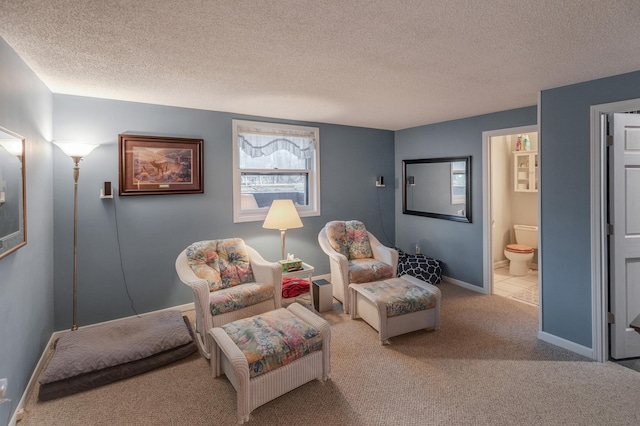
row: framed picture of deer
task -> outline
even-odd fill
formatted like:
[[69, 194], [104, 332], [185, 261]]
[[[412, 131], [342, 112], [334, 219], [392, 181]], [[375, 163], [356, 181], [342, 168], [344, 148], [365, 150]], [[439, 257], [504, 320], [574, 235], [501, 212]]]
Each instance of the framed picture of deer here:
[[119, 134], [119, 185], [120, 195], [147, 195], [203, 193], [203, 139], [197, 139]]

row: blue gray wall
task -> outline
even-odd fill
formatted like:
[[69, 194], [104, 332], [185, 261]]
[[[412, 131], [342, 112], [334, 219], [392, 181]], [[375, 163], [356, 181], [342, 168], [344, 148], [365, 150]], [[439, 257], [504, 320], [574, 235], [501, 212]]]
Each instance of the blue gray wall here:
[[53, 219], [51, 214], [52, 196], [52, 150], [49, 141], [51, 135], [52, 95], [46, 87], [0, 37], [0, 125], [26, 138], [25, 160], [26, 164], [27, 230], [27, 245], [0, 260], [0, 378], [9, 378], [8, 397], [14, 404], [0, 404], [0, 424], [9, 417], [11, 406], [15, 408], [23, 393], [47, 341], [52, 334], [54, 321], [53, 290]]
[[[225, 113], [52, 94], [3, 40], [0, 39], [0, 125], [26, 137], [28, 245], [0, 260], [0, 376], [9, 378], [9, 396], [17, 404], [52, 331], [71, 326], [72, 238], [72, 161], [48, 142], [54, 139], [84, 140], [103, 144], [81, 163], [79, 225], [79, 321], [81, 325], [132, 315], [120, 266], [120, 256], [131, 296], [138, 313], [191, 302], [190, 289], [179, 283], [174, 270], [175, 255], [191, 242], [200, 239], [240, 236], [273, 261], [279, 257], [279, 237], [277, 231], [261, 229], [261, 222], [233, 224], [231, 206], [231, 118], [267, 120]], [[446, 275], [477, 286], [482, 286], [482, 131], [536, 124], [536, 107], [531, 107], [393, 132], [320, 124], [321, 142], [322, 217], [302, 218], [306, 227], [287, 232], [287, 249], [315, 266], [317, 274], [329, 273], [328, 261], [316, 243], [317, 232], [328, 220], [360, 218], [381, 241], [411, 251], [417, 242], [425, 252], [444, 261]], [[541, 219], [544, 293], [542, 323], [545, 332], [591, 348], [589, 136], [590, 105], [640, 98], [640, 72], [637, 72], [541, 92]], [[123, 132], [204, 138], [205, 142], [205, 194], [138, 197], [117, 197], [113, 200], [99, 200], [98, 193], [103, 180], [117, 185], [117, 134]], [[402, 214], [400, 183], [402, 159], [472, 155], [472, 224], [468, 224]], [[373, 183], [378, 175], [385, 175], [387, 187], [377, 189]], [[0, 405], [0, 419], [9, 416], [10, 405]], [[315, 125], [277, 120], [286, 123]]]
[[541, 127], [540, 176], [542, 224], [541, 228], [542, 254], [543, 310], [542, 327], [543, 331], [592, 349], [591, 263], [590, 252], [590, 107], [594, 105], [640, 98], [640, 72], [626, 74], [550, 90], [541, 91]]
[[[262, 222], [234, 224], [232, 216], [232, 118], [265, 121], [269, 119], [217, 112], [54, 94], [53, 140], [76, 140], [102, 144], [80, 163], [78, 243], [78, 324], [83, 325], [133, 315], [120, 267], [120, 258], [134, 307], [140, 313], [192, 302], [191, 290], [178, 280], [174, 267], [176, 255], [193, 241], [240, 236], [270, 261], [280, 258], [280, 232], [262, 228]], [[394, 174], [394, 132], [344, 126], [271, 120], [295, 124], [318, 126], [320, 130], [321, 190], [321, 216], [303, 218], [304, 228], [287, 231], [286, 249], [314, 266], [316, 275], [329, 273], [328, 257], [318, 247], [317, 234], [327, 221], [337, 219], [359, 219], [385, 244], [394, 244], [394, 194], [392, 185], [376, 189], [376, 176], [383, 175], [390, 181]], [[119, 133], [204, 138], [204, 194], [184, 195], [128, 196], [103, 201], [98, 197], [102, 181], [111, 181], [116, 188], [118, 181], [118, 160], [117, 139]], [[55, 329], [63, 329], [71, 326], [73, 223], [73, 161], [55, 146], [53, 156], [55, 239]]]
[[[533, 106], [524, 108], [424, 126], [397, 131], [395, 135], [396, 199], [396, 241], [399, 248], [413, 253], [416, 243], [420, 245], [422, 253], [443, 261], [443, 274], [470, 284], [481, 287], [483, 283], [483, 252], [482, 165], [482, 132], [491, 130], [531, 125], [535, 125], [537, 121], [537, 108]], [[426, 217], [402, 214], [402, 160], [468, 156], [471, 156], [472, 197], [471, 208], [472, 223], [464, 223]]]

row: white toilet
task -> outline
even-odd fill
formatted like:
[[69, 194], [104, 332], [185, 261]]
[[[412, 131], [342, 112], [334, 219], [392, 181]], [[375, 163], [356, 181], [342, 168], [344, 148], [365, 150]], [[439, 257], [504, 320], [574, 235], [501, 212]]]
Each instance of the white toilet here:
[[534, 249], [538, 249], [538, 227], [526, 225], [513, 225], [516, 243], [507, 245], [503, 253], [510, 262], [509, 271], [510, 275], [517, 276], [523, 276], [528, 274], [529, 270], [529, 264], [533, 257], [534, 253]]

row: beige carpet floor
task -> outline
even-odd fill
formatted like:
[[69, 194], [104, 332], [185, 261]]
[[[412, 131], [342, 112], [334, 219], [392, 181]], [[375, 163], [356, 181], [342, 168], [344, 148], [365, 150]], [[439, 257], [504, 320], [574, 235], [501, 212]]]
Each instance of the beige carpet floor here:
[[[390, 339], [391, 345], [381, 346], [376, 332], [363, 321], [351, 321], [336, 302], [333, 312], [322, 314], [332, 325], [332, 379], [324, 383], [314, 381], [256, 409], [251, 414], [250, 425], [603, 425], [640, 425], [640, 373], [612, 363], [596, 363], [537, 339], [538, 321], [537, 308], [499, 296], [486, 296], [443, 282], [442, 326], [440, 331], [419, 331]], [[25, 417], [18, 425], [231, 425], [235, 423], [235, 392], [226, 378], [212, 379], [207, 360], [196, 354], [186, 359], [142, 375], [68, 397], [42, 403], [36, 402], [37, 388], [28, 398]]]

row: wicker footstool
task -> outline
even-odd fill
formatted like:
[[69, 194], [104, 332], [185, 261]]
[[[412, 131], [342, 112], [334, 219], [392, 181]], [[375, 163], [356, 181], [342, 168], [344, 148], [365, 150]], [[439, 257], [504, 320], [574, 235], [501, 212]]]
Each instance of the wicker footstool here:
[[387, 339], [395, 336], [422, 329], [440, 329], [440, 314], [441, 292], [437, 287], [409, 275], [404, 276], [376, 282], [360, 284], [350, 284], [348, 289], [351, 293], [350, 304], [351, 302], [350, 313], [351, 319], [361, 318], [378, 331], [381, 344], [389, 343]]
[[237, 415], [239, 425], [249, 420], [249, 414], [256, 408], [316, 378], [322, 381], [330, 377], [330, 326], [325, 320], [296, 302], [286, 307], [229, 323], [221, 327], [212, 328], [209, 332], [214, 341], [210, 361], [212, 376], [217, 377], [224, 373], [237, 392]]

